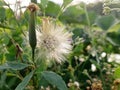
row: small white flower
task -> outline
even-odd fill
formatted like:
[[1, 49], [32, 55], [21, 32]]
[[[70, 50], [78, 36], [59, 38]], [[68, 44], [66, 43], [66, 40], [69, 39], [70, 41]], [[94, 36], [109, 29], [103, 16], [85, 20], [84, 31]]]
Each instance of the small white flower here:
[[106, 53], [104, 52], [102, 52], [101, 56], [103, 59], [106, 55]]
[[78, 87], [80, 86], [79, 83], [79, 82], [75, 81], [74, 84], [77, 88]]
[[86, 60], [83, 58], [79, 58], [79, 61], [84, 62]]
[[64, 31], [64, 28], [61, 27], [56, 25], [51, 22], [50, 21], [48, 18], [44, 18], [43, 20], [42, 27], [40, 30], [40, 31], [37, 32], [37, 46], [39, 49], [39, 57], [42, 58], [49, 60], [55, 60], [59, 63], [60, 63], [65, 60], [65, 55], [69, 54], [72, 48], [71, 43], [71, 34], [67, 32]]
[[96, 55], [96, 51], [94, 49], [91, 53], [94, 58]]
[[120, 64], [120, 54], [111, 54], [110, 56], [109, 54], [108, 61], [108, 62], [112, 62], [115, 61], [115, 62]]
[[93, 64], [91, 64], [91, 68], [92, 72], [95, 72], [96, 70], [96, 66]]
[[116, 58], [115, 62], [120, 64], [120, 54], [116, 54]]
[[109, 54], [108, 61], [109, 62], [113, 62], [115, 57], [114, 56], [112, 53], [110, 56]]

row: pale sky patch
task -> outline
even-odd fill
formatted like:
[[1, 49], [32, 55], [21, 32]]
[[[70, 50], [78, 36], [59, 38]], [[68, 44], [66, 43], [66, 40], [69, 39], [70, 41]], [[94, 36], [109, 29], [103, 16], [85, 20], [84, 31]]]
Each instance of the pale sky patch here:
[[[19, 7], [24, 7], [29, 5], [31, 0], [3, 0], [8, 4], [10, 4], [10, 8], [15, 12], [17, 11], [17, 9], [21, 8]], [[71, 4], [70, 5], [80, 4], [78, 3], [83, 2], [87, 4], [96, 2], [100, 1], [104, 1], [102, 0], [73, 0]], [[56, 3], [57, 4], [62, 5], [63, 4], [63, 0], [50, 0], [48, 1], [52, 1]], [[26, 9], [27, 8], [22, 8], [22, 12], [24, 12]], [[36, 0], [38, 1], [39, 4], [40, 2], [40, 0]]]

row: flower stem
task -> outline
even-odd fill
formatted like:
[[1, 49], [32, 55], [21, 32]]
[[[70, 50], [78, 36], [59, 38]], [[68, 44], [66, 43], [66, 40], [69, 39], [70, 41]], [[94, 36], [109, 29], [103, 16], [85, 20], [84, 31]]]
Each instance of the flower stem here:
[[[94, 49], [96, 53], [96, 59], [98, 63], [100, 65], [99, 60], [98, 53], [97, 55], [96, 47], [94, 46], [96, 46], [94, 42], [94, 35], [92, 35], [92, 30], [91, 32], [92, 28], [91, 30], [91, 25], [88, 13], [86, 6], [85, 4], [84, 7], [84, 8], [87, 21], [88, 27], [88, 35], [90, 36], [91, 40], [91, 44], [92, 44]], [[100, 68], [99, 67], [100, 71], [100, 77], [102, 81], [103, 87], [104, 90], [106, 90], [104, 76], [103, 78], [102, 70], [101, 66], [99, 66]]]
[[32, 48], [32, 60], [35, 65], [35, 57], [34, 59], [35, 55], [35, 50], [36, 49]]

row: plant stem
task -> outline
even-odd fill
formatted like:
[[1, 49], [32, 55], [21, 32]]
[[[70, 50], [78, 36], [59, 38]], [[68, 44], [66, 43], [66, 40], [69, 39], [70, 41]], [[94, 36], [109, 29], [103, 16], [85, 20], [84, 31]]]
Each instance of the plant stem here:
[[90, 22], [87, 9], [86, 6], [87, 5], [84, 5], [85, 13], [87, 21], [89, 27], [90, 29]]
[[[92, 44], [94, 49], [96, 53], [96, 58], [99, 65], [101, 64], [99, 62], [99, 57], [98, 57], [95, 45], [97, 43], [94, 43], [94, 35], [92, 35], [92, 32], [91, 25], [88, 13], [86, 6], [85, 4], [84, 7], [84, 8], [87, 21], [88, 27], [88, 35], [90, 36], [91, 40], [91, 44]], [[103, 89], [106, 90], [104, 76], [103, 78], [102, 69], [100, 65], [100, 74], [100, 75], [103, 85]]]
[[34, 59], [35, 55], [35, 48], [32, 48], [32, 60], [35, 65], [35, 57]]
[[[28, 7], [30, 11], [29, 24], [29, 43], [31, 47], [32, 53], [32, 60], [34, 64], [34, 68], [31, 69], [36, 70], [37, 66], [35, 62], [35, 50], [37, 41], [36, 37], [35, 24], [36, 13], [37, 7], [36, 9], [35, 4], [30, 4], [32, 5], [28, 5], [30, 6]], [[32, 80], [33, 81], [32, 85], [33, 85], [35, 90], [38, 90], [37, 81], [37, 77], [34, 73]], [[37, 0], [31, 0], [32, 3], [37, 3]], [[34, 7], [33, 8], [33, 6], [34, 6]], [[34, 10], [34, 11], [33, 12], [33, 10]]]

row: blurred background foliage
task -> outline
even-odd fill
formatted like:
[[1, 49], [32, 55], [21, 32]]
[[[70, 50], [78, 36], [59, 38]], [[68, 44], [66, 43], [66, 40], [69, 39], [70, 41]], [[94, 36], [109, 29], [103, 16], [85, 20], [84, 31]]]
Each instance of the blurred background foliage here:
[[[119, 80], [120, 76], [120, 66], [119, 68], [120, 62], [120, 25], [119, 21], [120, 17], [120, 8], [118, 4], [118, 3], [109, 4], [105, 6], [103, 2], [99, 2], [92, 4], [88, 4], [82, 3], [75, 5], [68, 5], [73, 0], [64, 0], [64, 2], [61, 6], [51, 1], [45, 0], [41, 0], [41, 3], [37, 3], [41, 10], [37, 14], [37, 20], [36, 22], [38, 25], [41, 24], [41, 17], [51, 17], [58, 20], [58, 24], [60, 22], [65, 25], [67, 30], [73, 33], [72, 40], [73, 38], [73, 49], [71, 54], [68, 59], [64, 64], [56, 66], [57, 65], [47, 66], [47, 70], [53, 71], [60, 75], [64, 79], [63, 85], [64, 81], [69, 89], [70, 90], [119, 90], [120, 82]], [[20, 12], [18, 16], [14, 14], [16, 13], [10, 7], [10, 5], [6, 3], [2, 0], [0, 0], [0, 90], [14, 90], [21, 81], [20, 74], [24, 77], [28, 74], [29, 66], [26, 65], [30, 63], [31, 55], [29, 46], [27, 46], [25, 38], [27, 34], [28, 29], [28, 25], [29, 13], [27, 10], [24, 13]], [[47, 87], [47, 85], [55, 85], [60, 90], [66, 90], [65, 87], [61, 87], [59, 82], [55, 82], [51, 83], [50, 78], [45, 82], [47, 72], [45, 72], [41, 77], [40, 82], [43, 82], [39, 85], [42, 86]], [[51, 73], [49, 77], [53, 77], [61, 79], [54, 74], [55, 73]], [[105, 11], [105, 7], [109, 7], [110, 11], [109, 12]], [[29, 86], [24, 90], [31, 90], [33, 89]], [[119, 9], [115, 10], [111, 9], [119, 8]], [[117, 85], [116, 84], [117, 80], [119, 81]], [[117, 87], [119, 89], [113, 89]], [[23, 64], [24, 61], [26, 64]], [[7, 8], [4, 7], [7, 6]], [[43, 67], [44, 70], [44, 64]], [[53, 90], [55, 89], [50, 89]]]

